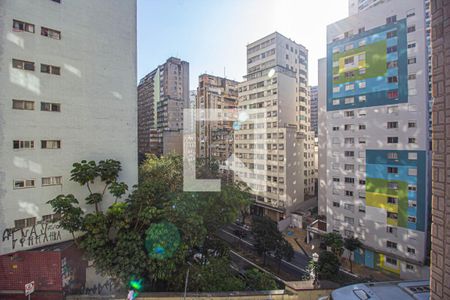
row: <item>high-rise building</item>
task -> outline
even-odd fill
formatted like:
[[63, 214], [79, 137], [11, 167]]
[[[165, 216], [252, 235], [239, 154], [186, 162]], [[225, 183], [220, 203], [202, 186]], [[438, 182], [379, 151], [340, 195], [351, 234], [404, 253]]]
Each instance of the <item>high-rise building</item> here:
[[[431, 71], [431, 31], [430, 4], [430, 0], [422, 0], [424, 5], [425, 17], [426, 39], [427, 45], [426, 49], [428, 54], [428, 66], [429, 82], [428, 91], [429, 113], [429, 135], [431, 140], [432, 127], [431, 120], [432, 106], [433, 100], [432, 96]], [[359, 12], [368, 10], [381, 4], [388, 3], [393, 0], [349, 0], [349, 15], [353, 15], [359, 13]]]
[[319, 107], [326, 107], [326, 113], [319, 113], [319, 136], [325, 137], [326, 146], [321, 146], [321, 158], [326, 160], [323, 164], [325, 172], [319, 166], [320, 186], [326, 190], [320, 193], [319, 203], [326, 204], [327, 230], [340, 232], [345, 236], [355, 236], [364, 243], [363, 250], [355, 252], [355, 262], [396, 274], [403, 278], [420, 278], [426, 276], [428, 269], [425, 265], [428, 255], [427, 239], [428, 233], [428, 212], [430, 193], [428, 90], [428, 56], [427, 49], [424, 0], [392, 0], [387, 3], [378, 5], [330, 25], [327, 29], [327, 58], [325, 67], [320, 65], [321, 74], [319, 98]]
[[311, 107], [310, 110], [311, 130], [313, 130], [315, 134], [316, 138], [318, 134], [318, 87], [316, 86], [311, 86], [310, 88], [309, 86], [310, 104]]
[[239, 84], [239, 123], [236, 127], [234, 136], [235, 146], [235, 154], [234, 173], [236, 179], [246, 182], [255, 198], [256, 204], [253, 208], [253, 213], [266, 215], [278, 221], [296, 203], [302, 202], [306, 193], [314, 193], [314, 141], [313, 134], [310, 130], [309, 109], [309, 101], [307, 93], [307, 61], [308, 53], [305, 47], [276, 32], [247, 45], [247, 74], [244, 82]]
[[181, 60], [177, 58], [171, 57], [165, 63], [161, 65], [141, 79], [138, 88], [138, 150], [141, 157], [147, 153], [152, 153], [159, 156], [164, 154], [173, 153], [182, 154], [182, 149], [183, 109], [190, 107], [189, 74], [189, 63]]
[[[215, 160], [219, 163], [219, 167], [225, 178], [232, 179], [232, 174], [228, 168], [226, 162], [233, 153], [234, 144], [233, 121], [213, 121], [201, 120], [197, 126], [197, 156], [204, 159]], [[204, 110], [207, 116], [209, 110], [222, 110], [224, 115], [228, 111], [237, 109], [238, 99], [238, 82], [224, 78], [207, 74], [203, 74], [199, 76], [199, 84], [197, 89], [196, 108], [200, 110]]]
[[349, 15], [353, 15], [365, 10], [375, 7], [378, 5], [391, 1], [392, 0], [349, 0]]
[[[120, 180], [126, 182], [130, 187], [137, 183], [136, 48], [136, 1], [102, 0], [92, 2], [88, 0], [72, 1], [41, 0], [37, 1], [13, 0], [1, 0], [0, 5], [1, 28], [0, 33], [0, 229], [2, 236], [0, 243], [0, 254], [9, 253], [47, 245], [71, 239], [71, 235], [51, 222], [55, 217], [51, 207], [46, 202], [61, 194], [73, 194], [79, 199], [83, 208], [89, 210], [83, 203], [87, 193], [78, 183], [69, 180], [73, 162], [95, 160], [114, 159], [121, 162]], [[114, 200], [108, 194], [104, 201], [105, 207]]]
[[450, 2], [445, 0], [436, 0], [431, 2], [431, 16], [433, 32], [432, 37], [433, 67], [433, 95], [434, 99], [433, 110], [433, 122], [432, 191], [433, 196], [432, 207], [431, 248], [431, 300], [450, 299], [450, 286], [449, 282], [450, 274], [450, 266], [449, 262], [450, 252], [450, 176], [450, 149], [448, 145], [450, 138], [450, 121], [448, 117], [450, 114], [450, 87], [448, 83], [450, 79], [450, 74], [448, 70], [450, 64], [448, 59], [450, 51], [450, 23], [447, 22], [450, 18]]

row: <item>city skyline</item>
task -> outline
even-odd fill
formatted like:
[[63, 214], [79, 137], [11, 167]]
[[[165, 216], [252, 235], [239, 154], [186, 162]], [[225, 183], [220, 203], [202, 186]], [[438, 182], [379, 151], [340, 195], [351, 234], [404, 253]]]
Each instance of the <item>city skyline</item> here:
[[[347, 16], [348, 12], [348, 0], [331, 0], [304, 1], [286, 0], [281, 3], [268, 0], [258, 1], [252, 0], [243, 2], [234, 0], [228, 1], [207, 2], [200, 0], [191, 1], [175, 0], [166, 1], [156, 6], [153, 1], [138, 0], [138, 79], [142, 78], [170, 56], [177, 57], [190, 63], [190, 90], [196, 90], [198, 76], [204, 73], [224, 77], [241, 82], [246, 72], [246, 60], [245, 49], [248, 44], [261, 37], [275, 32], [279, 32], [297, 42], [301, 42], [309, 51], [309, 85], [317, 85], [317, 59], [326, 56], [326, 26]], [[322, 17], [316, 19], [317, 14]], [[158, 40], [157, 46], [153, 43]]]

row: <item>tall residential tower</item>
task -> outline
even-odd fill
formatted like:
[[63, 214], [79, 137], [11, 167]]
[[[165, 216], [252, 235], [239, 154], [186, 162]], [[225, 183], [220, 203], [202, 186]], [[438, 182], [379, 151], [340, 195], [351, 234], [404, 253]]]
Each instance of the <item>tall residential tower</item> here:
[[[136, 1], [106, 0], [91, 1], [87, 0], [71, 1], [41, 0], [1, 0], [0, 5], [0, 202], [0, 254], [24, 250], [71, 239], [71, 235], [50, 222], [56, 218], [47, 202], [61, 194], [72, 194], [82, 201], [86, 196], [86, 191], [77, 183], [70, 181], [70, 173], [73, 163], [85, 160], [115, 159], [122, 163], [121, 180], [131, 186], [137, 183], [136, 50]], [[104, 206], [112, 203], [113, 197], [106, 196]]]
[[428, 256], [427, 240], [428, 232], [428, 211], [430, 195], [429, 145], [428, 60], [424, 0], [392, 0], [356, 14], [328, 26], [327, 33], [327, 54], [326, 67], [321, 67], [320, 86], [321, 94], [319, 107], [326, 106], [326, 112], [320, 114], [320, 124], [319, 135], [325, 138], [327, 145], [321, 147], [326, 172], [321, 172], [320, 184], [325, 190], [318, 202], [326, 205], [326, 211], [328, 231], [337, 231], [346, 236], [355, 236], [364, 243], [363, 250], [355, 252], [355, 261], [364, 265], [397, 274], [403, 278], [425, 277], [427, 273], [425, 262]]
[[247, 45], [247, 71], [246, 80], [239, 84], [239, 123], [235, 130], [235, 159], [234, 170], [236, 179], [246, 182], [251, 189], [255, 199], [254, 213], [267, 215], [276, 220], [285, 215], [294, 204], [303, 201], [306, 193], [314, 193], [314, 143], [313, 134], [310, 130], [309, 109], [309, 100], [307, 94], [307, 61], [308, 53], [305, 47], [276, 32]]
[[161, 65], [141, 79], [138, 88], [138, 150], [141, 158], [147, 153], [152, 153], [159, 156], [163, 154], [174, 153], [182, 154], [182, 149], [183, 109], [189, 108], [190, 104], [189, 77], [189, 63], [181, 60], [177, 58], [171, 57], [165, 63]]

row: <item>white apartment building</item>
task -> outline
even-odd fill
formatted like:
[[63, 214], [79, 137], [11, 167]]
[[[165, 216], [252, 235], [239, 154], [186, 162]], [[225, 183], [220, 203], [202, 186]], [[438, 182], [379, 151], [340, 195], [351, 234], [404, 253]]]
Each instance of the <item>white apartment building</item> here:
[[278, 221], [295, 204], [303, 201], [306, 193], [314, 193], [314, 143], [313, 134], [310, 130], [309, 109], [309, 100], [307, 94], [307, 49], [276, 32], [247, 45], [247, 74], [244, 82], [239, 84], [239, 100], [240, 122], [234, 127], [235, 155], [236, 160], [234, 165], [235, 179], [244, 181], [249, 185], [256, 201], [254, 213], [267, 215]]
[[428, 214], [430, 195], [430, 184], [428, 118], [428, 59], [426, 37], [425, 7], [423, 0], [392, 0], [387, 3], [378, 5], [330, 25], [327, 29], [327, 58], [319, 61], [319, 196], [320, 212], [327, 215], [327, 230], [339, 232], [345, 236], [355, 236], [363, 242], [364, 246], [360, 251], [355, 251], [354, 260], [358, 263], [392, 273], [404, 278], [425, 278], [429, 268], [424, 264], [427, 258]]
[[[46, 245], [70, 239], [71, 235], [48, 222], [54, 217], [51, 207], [45, 203], [60, 194], [74, 194], [84, 208], [87, 192], [79, 184], [69, 180], [73, 162], [84, 160], [116, 159], [122, 163], [120, 180], [126, 182], [130, 188], [137, 183], [137, 114], [136, 73], [136, 1], [106, 0], [79, 0], [75, 1], [55, 0], [1, 0], [0, 5], [0, 229], [2, 236], [0, 243], [0, 255]], [[104, 209], [114, 200], [108, 196], [103, 203]]]

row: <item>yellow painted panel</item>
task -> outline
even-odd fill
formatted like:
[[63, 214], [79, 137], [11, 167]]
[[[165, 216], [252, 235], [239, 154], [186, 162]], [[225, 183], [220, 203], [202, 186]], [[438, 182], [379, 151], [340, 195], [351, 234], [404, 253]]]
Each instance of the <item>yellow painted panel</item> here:
[[386, 211], [398, 213], [398, 204], [393, 204], [387, 203], [387, 199], [389, 195], [376, 193], [375, 193], [370, 192], [366, 193], [366, 205], [369, 206], [385, 209]]
[[387, 218], [387, 224], [390, 225], [394, 226], [398, 226], [398, 220], [389, 218]]
[[388, 266], [385, 262], [385, 255], [381, 254], [379, 254], [380, 268], [381, 268], [390, 272], [392, 272], [399, 275], [400, 273], [400, 267], [398, 259], [397, 261], [397, 266], [395, 267], [389, 264]]

